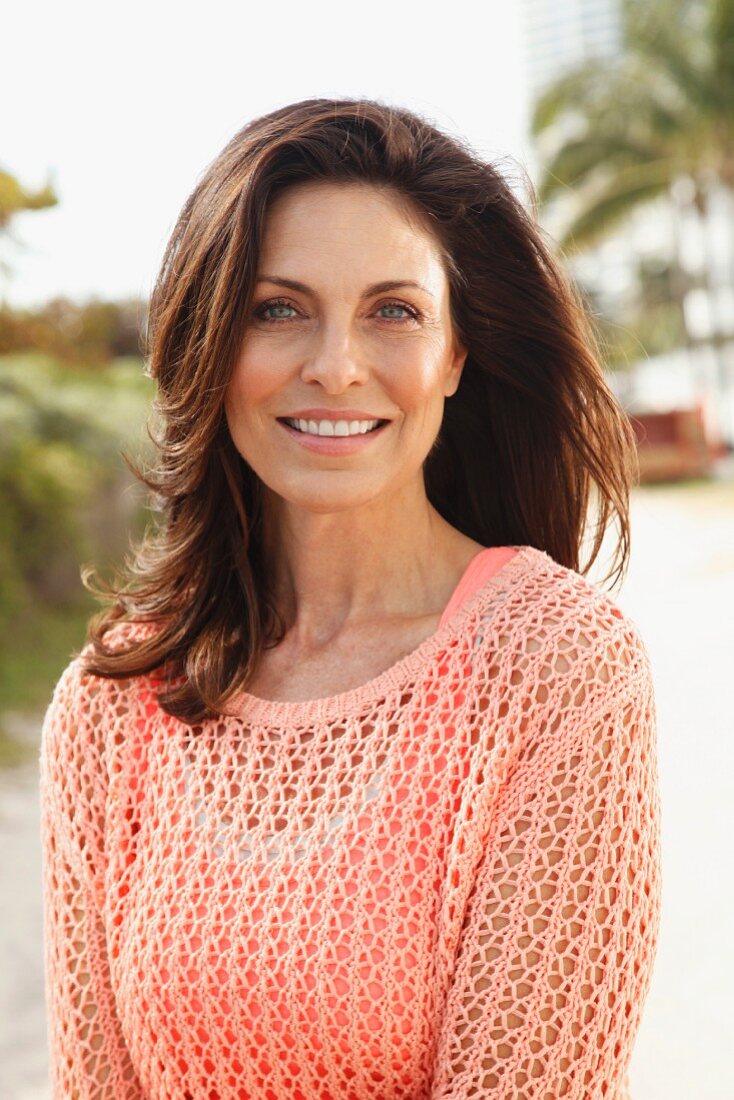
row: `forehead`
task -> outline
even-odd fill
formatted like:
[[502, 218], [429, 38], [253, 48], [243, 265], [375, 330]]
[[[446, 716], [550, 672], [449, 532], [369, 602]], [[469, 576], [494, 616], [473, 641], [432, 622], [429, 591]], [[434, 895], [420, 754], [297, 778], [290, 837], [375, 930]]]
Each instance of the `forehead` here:
[[346, 268], [375, 280], [392, 276], [404, 278], [430, 277], [436, 287], [446, 280], [440, 246], [407, 201], [391, 190], [367, 184], [339, 184], [310, 182], [291, 186], [275, 198], [267, 211], [260, 255], [260, 271], [296, 278], [307, 273], [302, 267], [319, 263], [340, 271], [341, 278]]

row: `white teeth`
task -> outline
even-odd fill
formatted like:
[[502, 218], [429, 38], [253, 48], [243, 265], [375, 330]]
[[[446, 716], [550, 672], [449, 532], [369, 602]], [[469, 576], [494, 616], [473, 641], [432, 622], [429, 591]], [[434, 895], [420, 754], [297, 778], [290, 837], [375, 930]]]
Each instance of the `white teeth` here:
[[336, 421], [326, 420], [318, 421], [301, 419], [293, 420], [286, 418], [286, 422], [291, 426], [304, 433], [323, 436], [346, 436], [366, 433], [374, 428], [379, 424], [379, 420], [363, 421], [355, 420], [351, 421], [341, 420]]

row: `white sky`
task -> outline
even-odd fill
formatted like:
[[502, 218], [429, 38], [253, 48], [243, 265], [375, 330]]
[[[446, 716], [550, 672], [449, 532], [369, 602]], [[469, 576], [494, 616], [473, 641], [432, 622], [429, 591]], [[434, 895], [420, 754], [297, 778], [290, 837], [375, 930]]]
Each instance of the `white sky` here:
[[60, 293], [75, 299], [150, 294], [166, 241], [182, 205], [201, 173], [234, 133], [250, 119], [280, 105], [313, 96], [369, 96], [416, 110], [444, 129], [462, 136], [481, 154], [497, 160], [513, 186], [522, 187], [521, 166], [532, 172], [532, 152], [525, 134], [527, 101], [521, 38], [521, 4], [504, 0], [432, 4], [354, 4], [324, 0], [248, 5], [206, 0], [194, 6], [168, 0], [133, 0], [115, 6], [81, 0], [42, 0], [35, 4], [15, 4], [4, 19], [4, 41], [0, 51], [0, 165], [30, 187], [41, 186], [50, 173], [61, 202], [55, 209], [19, 215], [11, 230], [25, 247], [4, 243], [0, 254], [15, 269], [8, 280], [0, 276], [0, 297], [16, 305], [36, 304]]

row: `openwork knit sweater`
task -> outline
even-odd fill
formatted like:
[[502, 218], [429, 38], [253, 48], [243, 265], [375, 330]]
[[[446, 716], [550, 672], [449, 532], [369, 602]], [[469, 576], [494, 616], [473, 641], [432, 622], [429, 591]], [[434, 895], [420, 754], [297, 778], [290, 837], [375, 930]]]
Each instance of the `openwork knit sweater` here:
[[[627, 1070], [657, 951], [661, 893], [655, 703], [649, 658], [636, 626], [603, 590], [532, 546], [485, 549], [472, 560], [432, 636], [369, 682], [333, 696], [297, 702], [271, 701], [240, 692], [235, 714], [187, 726], [159, 708], [152, 677], [115, 680], [82, 675], [77, 655], [62, 673], [45, 716], [40, 749], [47, 1017], [53, 1098], [105, 1100], [586, 1100], [627, 1100]], [[146, 625], [117, 624], [119, 642]]]

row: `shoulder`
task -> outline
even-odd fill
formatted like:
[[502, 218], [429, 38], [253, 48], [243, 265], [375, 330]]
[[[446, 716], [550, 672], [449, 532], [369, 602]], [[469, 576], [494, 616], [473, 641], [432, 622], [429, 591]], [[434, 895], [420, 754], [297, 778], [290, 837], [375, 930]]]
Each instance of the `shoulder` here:
[[484, 632], [481, 660], [473, 665], [477, 692], [485, 697], [482, 711], [494, 707], [502, 722], [487, 724], [488, 736], [501, 738], [501, 750], [495, 755], [497, 771], [505, 784], [518, 767], [524, 775], [543, 771], [564, 754], [577, 752], [594, 739], [598, 728], [614, 732], [614, 745], [622, 753], [632, 736], [650, 744], [656, 720], [652, 672], [647, 648], [638, 626], [612, 595], [584, 576], [556, 562], [542, 551], [529, 547], [528, 567], [504, 595], [496, 628]]
[[[133, 710], [139, 687], [138, 678], [119, 679], [95, 674], [87, 668], [87, 661], [94, 657], [95, 651], [92, 642], [87, 642], [70, 659], [57, 679], [43, 719], [41, 737], [41, 761], [48, 760], [52, 755], [89, 759], [94, 755], [100, 756], [110, 732], [126, 719]], [[108, 650], [115, 652], [125, 649], [130, 642], [150, 635], [153, 631], [149, 624], [121, 622], [114, 625], [105, 636], [104, 641]]]
[[578, 572], [555, 561], [550, 555], [534, 547], [520, 547], [525, 564], [520, 583], [512, 586], [517, 591], [512, 603], [512, 648], [531, 683], [543, 682], [548, 689], [570, 694], [570, 698], [592, 705], [596, 700], [607, 703], [615, 695], [651, 687], [652, 672], [649, 652], [638, 625], [609, 592]]
[[66, 790], [70, 776], [86, 777], [96, 784], [102, 756], [103, 730], [107, 708], [103, 704], [105, 686], [103, 681], [84, 675], [83, 651], [70, 660], [58, 678], [42, 722], [40, 741], [40, 775], [42, 788]]

